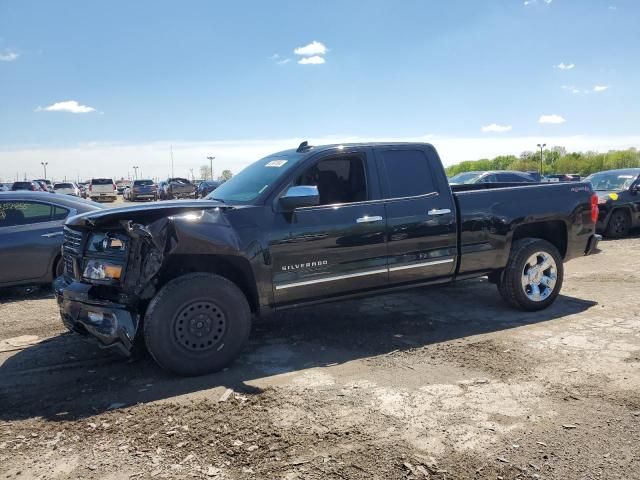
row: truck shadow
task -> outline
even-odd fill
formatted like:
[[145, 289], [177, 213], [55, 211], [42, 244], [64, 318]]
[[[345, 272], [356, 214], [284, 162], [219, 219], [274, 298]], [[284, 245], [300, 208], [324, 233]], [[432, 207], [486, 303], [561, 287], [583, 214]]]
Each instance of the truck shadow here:
[[523, 312], [510, 309], [501, 302], [495, 288], [482, 278], [436, 288], [418, 289], [398, 293], [286, 312], [254, 326], [250, 342], [239, 359], [223, 372], [194, 378], [177, 377], [163, 371], [147, 356], [137, 359], [125, 359], [100, 349], [74, 334], [63, 334], [13, 354], [0, 367], [0, 421], [40, 417], [53, 421], [65, 421], [90, 417], [114, 408], [166, 399], [185, 394], [194, 394], [199, 398], [217, 400], [222, 392], [210, 390], [216, 387], [227, 387], [246, 394], [259, 394], [262, 390], [254, 384], [268, 385], [278, 381], [273, 375], [288, 374], [315, 367], [324, 367], [429, 345], [460, 338], [554, 320], [590, 309], [596, 302], [561, 295], [552, 306], [541, 312]]

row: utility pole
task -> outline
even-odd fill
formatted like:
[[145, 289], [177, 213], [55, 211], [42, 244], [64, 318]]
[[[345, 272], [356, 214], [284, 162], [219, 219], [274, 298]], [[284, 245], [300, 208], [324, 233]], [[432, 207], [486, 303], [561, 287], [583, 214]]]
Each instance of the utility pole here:
[[42, 167], [43, 165], [44, 173], [44, 178], [46, 181], [47, 177], [46, 168], [48, 164], [48, 162], [41, 162]]
[[540, 144], [540, 143], [536, 146], [540, 148], [540, 172], [541, 178], [543, 175], [543, 148], [546, 147], [546, 143]]
[[133, 166], [134, 172], [134, 180], [137, 180], [137, 173], [139, 166]]
[[170, 146], [171, 164], [171, 176], [173, 179], [174, 175], [174, 158], [173, 154], [172, 145]]
[[215, 156], [208, 156], [207, 158], [210, 162], [210, 170], [211, 180], [213, 180], [213, 168], [212, 164], [214, 159], [215, 159]]

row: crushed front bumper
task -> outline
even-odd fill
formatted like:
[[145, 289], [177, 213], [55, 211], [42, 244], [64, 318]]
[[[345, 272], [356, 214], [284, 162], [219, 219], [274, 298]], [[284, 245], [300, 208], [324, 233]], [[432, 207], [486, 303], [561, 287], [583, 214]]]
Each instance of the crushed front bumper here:
[[100, 347], [104, 348], [113, 349], [127, 356], [130, 354], [139, 322], [139, 314], [135, 313], [129, 306], [91, 298], [90, 293], [92, 285], [75, 281], [71, 281], [62, 276], [53, 281], [54, 290], [63, 324], [70, 330], [97, 341]]
[[590, 255], [595, 254], [600, 252], [601, 251], [597, 248], [599, 243], [602, 239], [602, 236], [598, 234], [594, 234], [592, 235], [591, 235], [587, 243], [587, 245], [585, 251], [585, 255]]

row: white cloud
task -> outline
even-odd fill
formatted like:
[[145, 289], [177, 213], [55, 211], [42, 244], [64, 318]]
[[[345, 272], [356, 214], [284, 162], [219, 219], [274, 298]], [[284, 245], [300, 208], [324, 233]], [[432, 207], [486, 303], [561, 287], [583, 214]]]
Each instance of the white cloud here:
[[314, 40], [310, 43], [302, 47], [297, 47], [299, 48], [294, 49], [294, 54], [301, 56], [313, 57], [319, 55], [325, 55], [328, 50], [326, 46], [322, 43]]
[[609, 86], [607, 85], [595, 85], [593, 88], [593, 92], [597, 92], [596, 93], [605, 91], [609, 89]]
[[483, 133], [487, 133], [491, 132], [496, 133], [501, 133], [506, 132], [512, 130], [512, 126], [510, 125], [499, 125], [495, 123], [493, 123], [482, 127], [481, 130]]
[[276, 60], [280, 58], [279, 54], [275, 53], [268, 58], [271, 60]]
[[43, 108], [39, 106], [36, 111], [60, 112], [79, 113], [85, 113], [94, 112], [95, 108], [86, 105], [82, 105], [75, 100], [68, 100], [66, 101], [58, 102]]
[[[55, 179], [98, 176], [117, 177], [133, 174], [131, 159], [135, 158], [145, 175], [151, 177], [167, 178], [171, 174], [170, 145], [174, 146], [175, 176], [190, 176], [190, 167], [197, 171], [207, 155], [215, 155], [214, 169], [216, 176], [224, 169], [231, 169], [235, 174], [252, 162], [274, 152], [297, 147], [302, 140], [307, 140], [313, 145], [371, 141], [428, 142], [433, 144], [439, 152], [444, 164], [450, 165], [459, 161], [493, 157], [505, 154], [519, 155], [523, 150], [535, 150], [535, 145], [540, 142], [539, 136], [484, 136], [462, 137], [427, 135], [411, 137], [364, 137], [344, 135], [338, 136], [307, 138], [252, 139], [184, 142], [178, 141], [168, 141], [139, 144], [102, 143], [80, 144], [51, 147], [34, 145], [30, 146], [0, 145], [0, 177], [5, 181], [15, 178], [16, 170], [30, 178], [37, 178], [41, 173], [41, 162], [43, 157], [49, 161], [48, 172]], [[544, 140], [549, 145], [565, 146], [568, 151], [596, 151], [605, 152], [612, 149], [640, 148], [640, 136], [605, 136], [575, 135], [571, 136], [547, 135]]]
[[562, 89], [569, 92], [573, 94], [588, 93], [588, 91], [583, 91], [572, 85], [564, 85], [563, 84]]
[[290, 60], [289, 58], [285, 58], [285, 59], [280, 60], [276, 62], [278, 65], [282, 65], [286, 64], [290, 62]]
[[566, 122], [566, 119], [559, 115], [555, 114], [550, 114], [546, 115], [541, 115], [539, 118], [538, 123], [545, 124], [561, 124]]
[[16, 52], [5, 50], [5, 52], [4, 53], [0, 53], [0, 61], [10, 62], [16, 60], [19, 56], [20, 55]]
[[553, 67], [562, 70], [570, 70], [574, 68], [575, 66], [575, 64], [574, 63], [570, 63], [566, 64], [563, 62]]
[[317, 55], [316, 56], [306, 57], [301, 58], [298, 62], [300, 64], [304, 65], [309, 64], [313, 64], [315, 65], [320, 64], [324, 64], [325, 62], [325, 58]]

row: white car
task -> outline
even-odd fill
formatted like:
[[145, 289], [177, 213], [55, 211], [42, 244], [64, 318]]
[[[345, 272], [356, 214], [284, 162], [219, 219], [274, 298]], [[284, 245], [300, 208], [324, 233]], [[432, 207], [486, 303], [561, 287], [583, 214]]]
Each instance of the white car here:
[[87, 194], [90, 199], [94, 201], [99, 201], [103, 200], [110, 201], [117, 201], [117, 186], [111, 178], [93, 178], [89, 184], [89, 188]]
[[58, 183], [54, 183], [53, 186], [54, 193], [70, 195], [78, 197], [80, 196], [80, 191], [76, 184], [72, 182], [62, 182]]

